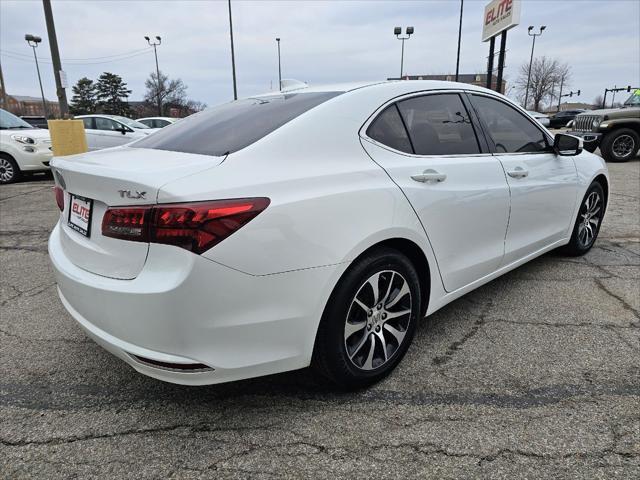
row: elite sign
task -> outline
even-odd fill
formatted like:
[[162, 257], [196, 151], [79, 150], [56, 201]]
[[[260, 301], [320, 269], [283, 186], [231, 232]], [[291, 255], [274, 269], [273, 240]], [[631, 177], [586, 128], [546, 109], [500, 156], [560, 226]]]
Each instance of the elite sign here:
[[482, 37], [482, 41], [485, 42], [498, 34], [519, 24], [520, 18], [521, 4], [520, 0], [492, 0], [485, 8], [484, 13]]

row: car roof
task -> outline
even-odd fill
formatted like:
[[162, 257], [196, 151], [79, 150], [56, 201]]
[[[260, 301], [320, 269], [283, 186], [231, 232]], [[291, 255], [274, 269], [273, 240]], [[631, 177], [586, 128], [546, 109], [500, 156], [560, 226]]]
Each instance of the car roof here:
[[156, 119], [172, 121], [177, 120], [176, 118], [170, 117], [165, 117], [155, 116], [153, 117], [144, 117], [136, 119], [135, 118], [136, 121], [145, 120], [156, 120]]

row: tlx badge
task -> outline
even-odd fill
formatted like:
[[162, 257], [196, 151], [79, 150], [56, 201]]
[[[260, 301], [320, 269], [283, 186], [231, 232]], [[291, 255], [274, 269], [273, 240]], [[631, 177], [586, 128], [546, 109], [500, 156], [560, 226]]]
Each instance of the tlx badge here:
[[136, 190], [135, 193], [131, 193], [133, 192], [129, 190], [118, 190], [119, 195], [120, 194], [121, 198], [138, 199], [145, 199], [146, 191], [142, 191], [142, 192]]

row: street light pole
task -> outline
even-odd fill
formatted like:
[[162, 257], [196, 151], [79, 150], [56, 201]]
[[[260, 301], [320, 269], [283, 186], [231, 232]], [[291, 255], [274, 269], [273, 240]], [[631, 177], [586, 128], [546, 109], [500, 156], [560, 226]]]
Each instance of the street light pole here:
[[546, 28], [544, 25], [540, 27], [539, 33], [535, 34], [536, 33], [531, 33], [535, 26], [528, 26], [528, 35], [533, 37], [530, 61], [528, 71], [527, 86], [526, 86], [524, 107], [526, 110], [527, 106], [528, 98], [530, 82], [531, 72], [532, 65], [535, 45], [536, 37], [541, 35]]
[[236, 76], [235, 63], [234, 45], [233, 34], [232, 19], [231, 4], [231, 0], [228, 0], [229, 25], [230, 36], [231, 50], [232, 70], [233, 84], [234, 100], [238, 99], [237, 92]]
[[398, 39], [402, 41], [401, 59], [400, 76], [401, 80], [403, 76], [403, 71], [404, 49], [404, 44], [405, 40], [409, 39], [414, 32], [414, 27], [406, 27], [405, 32], [406, 36], [401, 36], [402, 31], [401, 27], [394, 27], [394, 33]]
[[281, 38], [276, 38], [277, 43], [278, 55], [278, 70], [279, 86], [279, 90], [282, 90], [282, 86], [281, 67], [281, 61], [280, 42]]
[[459, 31], [458, 38], [457, 56], [455, 81], [458, 82], [459, 76], [460, 48], [461, 50], [461, 32], [462, 26], [463, 8], [464, 0], [461, 0], [460, 7]]
[[42, 41], [41, 37], [35, 36], [30, 34], [26, 34], [25, 39], [30, 47], [32, 47], [34, 55], [39, 83], [42, 98], [43, 110], [45, 118], [47, 118], [48, 114], [41, 78], [37, 57], [36, 50], [38, 44]]
[[158, 40], [152, 42], [148, 36], [143, 37], [146, 39], [150, 46], [152, 46], [154, 50], [155, 61], [156, 67], [156, 94], [157, 100], [158, 116], [162, 116], [162, 107], [161, 90], [160, 81], [161, 83], [159, 68], [158, 63], [157, 50], [157, 46], [161, 44], [161, 37], [156, 35], [155, 39]]

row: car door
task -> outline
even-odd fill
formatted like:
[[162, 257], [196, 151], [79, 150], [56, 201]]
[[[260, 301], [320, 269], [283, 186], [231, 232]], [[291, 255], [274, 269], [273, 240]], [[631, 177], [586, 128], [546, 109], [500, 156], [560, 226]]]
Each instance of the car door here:
[[112, 119], [105, 117], [95, 117], [96, 139], [97, 148], [102, 149], [122, 145], [133, 140], [130, 129], [124, 125]]
[[511, 193], [511, 210], [505, 246], [505, 265], [513, 262], [569, 236], [572, 217], [577, 198], [577, 172], [573, 157], [555, 155], [552, 148], [552, 138], [532, 120], [513, 106], [496, 97], [473, 92], [470, 98], [485, 130], [490, 147], [503, 166]]
[[491, 155], [483, 138], [477, 135], [469, 108], [459, 93], [444, 93], [440, 92], [403, 98], [387, 106], [364, 127], [363, 146], [373, 160], [381, 166], [402, 190], [419, 217], [436, 256], [444, 286], [447, 291], [454, 291], [495, 271], [502, 262], [509, 209], [509, 194], [504, 172], [498, 159]]

